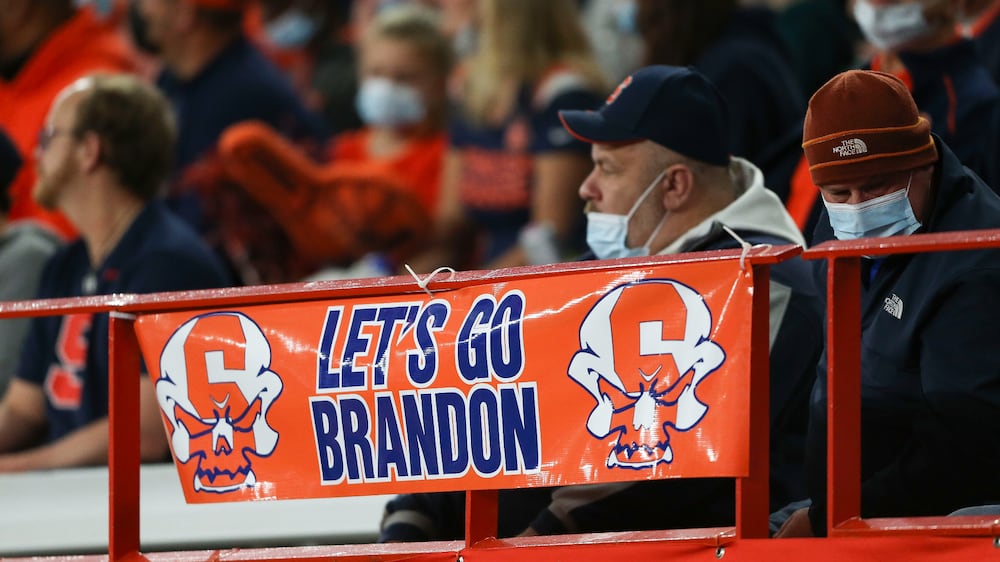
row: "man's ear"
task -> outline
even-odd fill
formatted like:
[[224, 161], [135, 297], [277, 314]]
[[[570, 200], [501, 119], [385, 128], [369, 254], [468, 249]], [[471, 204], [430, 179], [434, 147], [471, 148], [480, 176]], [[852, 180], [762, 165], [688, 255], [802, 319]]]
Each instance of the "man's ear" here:
[[694, 176], [692, 170], [687, 166], [683, 164], [674, 164], [668, 168], [661, 179], [663, 206], [668, 211], [675, 211], [682, 208], [687, 205], [691, 198], [694, 185]]
[[101, 162], [103, 156], [102, 151], [102, 147], [99, 136], [94, 131], [89, 131], [84, 133], [77, 145], [77, 155], [81, 169], [85, 172], [91, 172], [96, 169]]

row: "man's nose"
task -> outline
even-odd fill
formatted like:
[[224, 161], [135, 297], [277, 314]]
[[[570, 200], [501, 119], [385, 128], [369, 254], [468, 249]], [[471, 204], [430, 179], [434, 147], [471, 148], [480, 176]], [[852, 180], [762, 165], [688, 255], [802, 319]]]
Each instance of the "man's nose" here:
[[594, 172], [592, 171], [583, 181], [578, 189], [578, 194], [580, 198], [586, 202], [589, 202], [597, 198], [599, 192], [598, 192], [594, 177]]

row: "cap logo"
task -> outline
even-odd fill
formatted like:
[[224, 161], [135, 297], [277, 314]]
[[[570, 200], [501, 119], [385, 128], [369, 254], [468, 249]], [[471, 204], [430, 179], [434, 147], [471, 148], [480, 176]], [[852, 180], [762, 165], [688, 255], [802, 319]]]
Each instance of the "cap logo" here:
[[614, 102], [625, 88], [629, 86], [632, 82], [632, 76], [627, 76], [615, 89], [607, 99], [605, 103], [609, 105]]
[[868, 149], [865, 142], [858, 138], [842, 140], [841, 145], [833, 148], [833, 153], [842, 158], [867, 153]]

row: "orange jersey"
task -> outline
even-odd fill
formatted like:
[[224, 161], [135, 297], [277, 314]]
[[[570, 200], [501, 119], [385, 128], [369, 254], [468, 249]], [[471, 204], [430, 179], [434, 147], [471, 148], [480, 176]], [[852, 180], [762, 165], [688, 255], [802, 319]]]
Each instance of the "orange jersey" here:
[[389, 173], [401, 184], [411, 191], [430, 216], [434, 216], [437, 204], [444, 155], [447, 145], [446, 135], [442, 132], [434, 135], [411, 140], [401, 153], [394, 157], [382, 159], [371, 156], [368, 149], [370, 137], [370, 130], [366, 128], [360, 130], [346, 132], [337, 136], [331, 151], [332, 162], [349, 162], [364, 163], [372, 167], [373, 172]]
[[134, 70], [133, 58], [129, 47], [110, 23], [98, 21], [90, 9], [80, 9], [77, 14], [59, 27], [39, 45], [12, 81], [0, 80], [0, 127], [10, 136], [25, 162], [10, 189], [12, 204], [9, 219], [36, 219], [53, 228], [65, 237], [71, 236], [75, 230], [61, 214], [46, 211], [37, 206], [31, 193], [35, 180], [34, 153], [38, 135], [43, 126], [53, 99], [63, 88], [82, 76], [97, 71], [120, 72]]

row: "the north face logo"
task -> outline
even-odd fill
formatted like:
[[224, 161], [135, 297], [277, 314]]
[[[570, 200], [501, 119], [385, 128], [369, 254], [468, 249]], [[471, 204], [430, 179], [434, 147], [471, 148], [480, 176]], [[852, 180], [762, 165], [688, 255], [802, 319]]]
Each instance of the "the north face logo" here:
[[901, 319], [903, 308], [903, 301], [895, 294], [890, 295], [892, 296], [884, 298], [884, 310], [897, 319]]
[[841, 145], [833, 148], [833, 152], [842, 158], [867, 153], [868, 149], [865, 142], [858, 138], [853, 138], [842, 141]]

